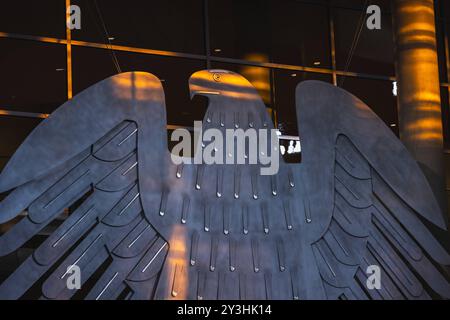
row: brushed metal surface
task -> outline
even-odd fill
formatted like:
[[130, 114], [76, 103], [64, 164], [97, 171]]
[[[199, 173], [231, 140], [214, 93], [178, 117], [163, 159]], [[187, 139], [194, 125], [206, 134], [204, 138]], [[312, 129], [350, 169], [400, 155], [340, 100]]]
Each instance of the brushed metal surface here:
[[[135, 72], [116, 75], [87, 89], [59, 108], [35, 129], [16, 152], [0, 176], [0, 192], [13, 190], [0, 205], [0, 223], [7, 222], [25, 210], [29, 213], [0, 239], [0, 254], [5, 255], [15, 251], [62, 213], [65, 208], [82, 200], [78, 207], [0, 287], [0, 299], [19, 299], [34, 284], [43, 279], [42, 299], [70, 299], [78, 292], [67, 288], [67, 268], [74, 264], [80, 267], [83, 285], [101, 267], [108, 265], [84, 298], [89, 299], [249, 299], [427, 299], [437, 297], [450, 298], [450, 288], [445, 269], [450, 263], [450, 257], [423, 223], [425, 219], [441, 228], [445, 227], [438, 205], [420, 169], [397, 138], [365, 104], [344, 90], [319, 81], [305, 81], [296, 88], [296, 107], [302, 145], [302, 164], [288, 164], [281, 161], [278, 175], [259, 176], [259, 165], [173, 165], [167, 145], [166, 114], [163, 88], [156, 77], [148, 73]], [[189, 81], [191, 96], [205, 94], [210, 100], [203, 127], [222, 130], [234, 128], [271, 130], [273, 125], [255, 88], [239, 74], [223, 70], [203, 70], [193, 74]], [[367, 268], [375, 264], [381, 269], [381, 290], [371, 290], [366, 287]]]

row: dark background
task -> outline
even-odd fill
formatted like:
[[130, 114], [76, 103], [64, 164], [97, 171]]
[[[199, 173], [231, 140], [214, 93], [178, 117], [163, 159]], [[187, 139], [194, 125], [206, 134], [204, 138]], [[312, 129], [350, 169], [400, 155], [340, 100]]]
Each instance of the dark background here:
[[[255, 86], [272, 112], [274, 123], [286, 135], [298, 135], [294, 98], [296, 85], [301, 81], [313, 79], [334, 83], [351, 92], [368, 104], [397, 135], [398, 133], [397, 100], [392, 91], [395, 78], [395, 63], [390, 0], [146, 0], [72, 0], [72, 4], [80, 5], [82, 17], [81, 30], [72, 30], [72, 79], [74, 95], [97, 82], [119, 72], [115, 58], [121, 71], [145, 71], [153, 73], [163, 81], [166, 97], [169, 125], [192, 126], [192, 121], [202, 119], [206, 106], [203, 100], [189, 100], [187, 80], [193, 72], [206, 68], [221, 68], [236, 71], [247, 77]], [[0, 170], [23, 140], [45, 117], [68, 99], [67, 60], [65, 13], [66, 0], [47, 0], [43, 1], [3, 1], [0, 13]], [[450, 30], [450, 0], [436, 1], [436, 18], [447, 165], [447, 185], [450, 186], [450, 122], [449, 118]], [[378, 4], [382, 10], [382, 30], [368, 30], [364, 25], [350, 62], [349, 55], [361, 18], [365, 13], [365, 4]], [[9, 262], [0, 265], [12, 267], [28, 253], [5, 257]], [[44, 235], [32, 240], [27, 247], [32, 248], [38, 245]], [[111, 51], [109, 43], [123, 48]]]

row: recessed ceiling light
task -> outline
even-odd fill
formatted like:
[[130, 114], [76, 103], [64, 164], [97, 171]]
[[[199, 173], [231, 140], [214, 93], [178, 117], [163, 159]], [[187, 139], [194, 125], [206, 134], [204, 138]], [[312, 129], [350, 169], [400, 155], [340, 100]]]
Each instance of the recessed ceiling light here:
[[398, 126], [394, 123], [390, 124], [391, 127], [395, 127]]
[[65, 69], [63, 68], [57, 68], [56, 71], [58, 72], [65, 71]]
[[115, 40], [115, 38], [113, 37], [109, 37], [108, 40], [111, 41]]
[[219, 53], [222, 51], [220, 48], [216, 48], [215, 50], [214, 48], [214, 52]]
[[319, 61], [315, 61], [313, 64], [316, 66], [320, 65], [322, 63]]
[[296, 77], [298, 75], [296, 73], [292, 73], [291, 76], [292, 77]]

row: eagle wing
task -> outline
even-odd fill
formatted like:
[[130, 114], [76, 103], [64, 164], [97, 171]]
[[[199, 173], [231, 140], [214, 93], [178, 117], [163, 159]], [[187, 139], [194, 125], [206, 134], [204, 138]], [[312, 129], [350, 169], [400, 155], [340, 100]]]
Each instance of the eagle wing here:
[[[299, 85], [296, 92], [298, 117], [302, 140], [302, 164], [308, 193], [311, 194], [312, 206], [320, 206], [331, 215], [323, 232], [312, 244], [316, 264], [319, 268], [326, 299], [409, 299], [450, 298], [450, 289], [448, 275], [449, 255], [425, 225], [434, 225], [436, 229], [446, 229], [443, 216], [435, 198], [421, 170], [406, 149], [383, 122], [361, 101], [343, 90], [322, 82], [310, 81]], [[374, 287], [372, 274], [376, 268], [380, 286]]]
[[[66, 208], [73, 208], [68, 217], [0, 286], [0, 297], [4, 299], [17, 299], [23, 296], [33, 287], [40, 286], [43, 299], [69, 299], [77, 293], [89, 299], [113, 299], [123, 295], [132, 298], [149, 298], [158, 273], [168, 250], [167, 243], [146, 219], [143, 210], [139, 173], [144, 172], [152, 178], [153, 183], [147, 183], [148, 193], [152, 192], [163, 174], [161, 168], [167, 156], [166, 121], [164, 95], [160, 81], [150, 73], [132, 72], [117, 75], [98, 83], [84, 91], [60, 107], [34, 130], [16, 152], [0, 176], [0, 188], [1, 192], [12, 191], [0, 204], [0, 222], [5, 223], [25, 211], [24, 217], [0, 238], [0, 255], [5, 255], [19, 248], [65, 212]], [[72, 290], [68, 284], [75, 267], [79, 268], [82, 286], [90, 279], [95, 279], [94, 284], [79, 291]]]

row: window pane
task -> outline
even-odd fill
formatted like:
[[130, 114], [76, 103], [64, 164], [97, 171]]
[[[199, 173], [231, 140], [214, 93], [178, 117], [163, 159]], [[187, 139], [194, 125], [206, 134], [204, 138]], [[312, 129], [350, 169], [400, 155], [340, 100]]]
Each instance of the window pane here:
[[[397, 102], [397, 98], [393, 92], [393, 83], [390, 81], [375, 80], [350, 77], [346, 77], [342, 87], [360, 99], [367, 105], [384, 121], [386, 125], [390, 127], [397, 136], [398, 134], [398, 123]], [[342, 79], [339, 76], [338, 83], [340, 84]]]
[[438, 43], [439, 45], [440, 55], [440, 59], [441, 75], [442, 73], [441, 79], [444, 81], [450, 81], [450, 7], [447, 19], [445, 25], [445, 29], [441, 38], [442, 40]]
[[6, 116], [0, 116], [0, 135], [2, 143], [0, 143], [0, 157], [3, 161], [2, 160], [3, 165], [14, 153], [19, 146], [28, 135], [42, 120], [33, 118], [12, 117]]
[[[381, 10], [381, 30], [369, 30], [366, 25], [366, 17], [363, 21], [362, 28], [359, 28], [361, 19], [361, 16], [365, 17], [365, 11], [334, 8], [336, 43], [336, 57], [337, 69], [363, 73], [391, 76], [395, 75], [394, 64], [394, 47], [393, 42], [392, 19], [390, 13]], [[353, 42], [356, 44], [353, 55], [350, 54]], [[352, 57], [349, 64], [348, 61], [350, 56]], [[361, 30], [359, 38], [358, 37], [359, 30]]]
[[73, 94], [75, 95], [83, 90], [100, 81], [118, 73], [113, 62], [111, 50], [95, 49], [91, 48], [74, 46], [72, 50], [73, 78]]
[[440, 81], [443, 82], [447, 82], [448, 80], [448, 74], [447, 70], [446, 61], [445, 44], [446, 40], [442, 31], [442, 30], [437, 29], [437, 47], [438, 57], [439, 71]]
[[275, 95], [275, 103], [277, 114], [278, 127], [283, 134], [297, 136], [299, 133], [297, 122], [295, 94], [296, 88], [299, 83], [306, 80], [318, 80], [330, 83], [332, 83], [332, 79], [331, 75], [325, 74], [313, 73], [285, 70], [274, 70]]
[[66, 37], [65, 0], [47, 0], [43, 1], [8, 1], [6, 6], [3, 0], [0, 12], [0, 32], [15, 33], [28, 35], [54, 37], [62, 39]]
[[220, 69], [232, 71], [240, 74], [248, 80], [258, 91], [261, 97], [267, 108], [272, 108], [271, 87], [271, 72], [269, 68], [251, 66], [232, 64], [213, 62], [212, 65], [212, 69]]
[[295, 65], [330, 67], [330, 48], [328, 14], [327, 7], [323, 5], [307, 3], [291, 0], [249, 0], [245, 1], [239, 0], [215, 0], [209, 2], [210, 37], [212, 54], [221, 57], [227, 57], [262, 62], [271, 62]]
[[[195, 72], [206, 68], [204, 61], [169, 57], [162, 57], [150, 55], [121, 52], [115, 52], [120, 65], [122, 72], [133, 71], [143, 71], [151, 73], [158, 77], [162, 81], [165, 92], [168, 124], [177, 125], [192, 126], [195, 119], [203, 119], [204, 110], [198, 104], [198, 100], [191, 100], [189, 96], [188, 78]], [[110, 50], [98, 49], [79, 47], [73, 47], [73, 57], [74, 69], [73, 73], [74, 81], [74, 92], [76, 93], [112, 75], [117, 73], [113, 64]]]
[[444, 19], [448, 22], [450, 22], [450, 2], [447, 0], [438, 0], [439, 3], [441, 7], [441, 11]]
[[32, 112], [41, 113], [49, 113], [67, 100], [66, 57], [66, 48], [64, 45], [43, 43], [33, 41], [6, 39], [2, 38], [0, 41], [0, 84], [1, 88], [0, 93], [0, 109]]
[[[446, 45], [448, 45], [448, 35], [450, 30], [449, 25], [445, 23], [446, 16], [443, 3], [437, 0], [435, 4], [436, 20], [436, 31], [437, 45], [439, 64], [439, 68], [440, 78], [441, 82], [447, 82], [448, 78], [446, 55]], [[448, 0], [446, 1], [443, 2], [448, 2]]]
[[83, 14], [81, 30], [76, 30], [72, 32], [73, 39], [101, 43], [107, 43], [107, 37], [101, 22], [103, 18], [107, 30], [112, 44], [153, 49], [204, 54], [203, 7], [203, 0], [154, 0], [150, 1], [142, 0], [113, 1], [107, 0], [97, 0], [98, 11], [94, 1], [88, 0], [72, 0], [73, 3], [79, 5]]
[[331, 67], [330, 59], [331, 55], [330, 48], [328, 9], [327, 6], [302, 3], [290, 0], [285, 1], [273, 0], [269, 9], [271, 16], [271, 51], [273, 62], [312, 67]]
[[378, 5], [382, 11], [383, 12], [390, 12], [391, 10], [391, 4], [392, 0], [338, 0], [327, 0], [333, 5], [331, 6], [342, 8], [346, 8], [358, 10], [363, 10], [363, 8], [367, 8], [368, 5], [373, 4]]

